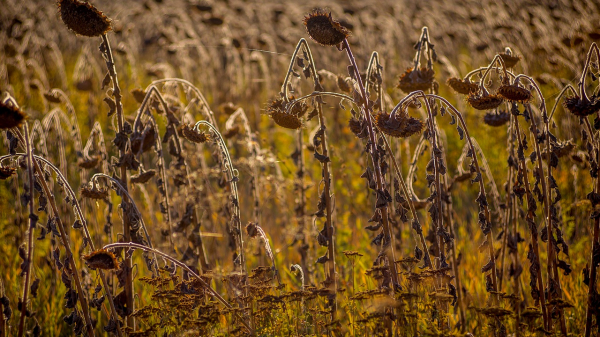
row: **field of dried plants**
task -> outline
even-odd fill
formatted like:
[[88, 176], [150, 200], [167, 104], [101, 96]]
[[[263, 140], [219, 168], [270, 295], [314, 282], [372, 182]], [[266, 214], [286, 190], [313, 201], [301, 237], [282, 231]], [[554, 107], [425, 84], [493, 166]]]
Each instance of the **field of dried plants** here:
[[0, 336], [324, 336], [600, 336], [600, 297], [596, 280], [600, 261], [600, 47], [600, 5], [593, 0], [484, 1], [259, 1], [227, 0], [59, 1], [3, 0], [0, 19]]

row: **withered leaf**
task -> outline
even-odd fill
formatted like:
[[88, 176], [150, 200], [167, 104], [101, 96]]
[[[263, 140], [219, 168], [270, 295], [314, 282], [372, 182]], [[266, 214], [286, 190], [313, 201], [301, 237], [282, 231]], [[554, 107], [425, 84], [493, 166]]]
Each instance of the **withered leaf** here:
[[329, 259], [327, 255], [327, 252], [326, 254], [320, 257], [316, 260], [316, 263], [323, 264], [330, 260]]
[[484, 273], [485, 273], [489, 271], [494, 267], [495, 263], [491, 259], [481, 268], [481, 272]]

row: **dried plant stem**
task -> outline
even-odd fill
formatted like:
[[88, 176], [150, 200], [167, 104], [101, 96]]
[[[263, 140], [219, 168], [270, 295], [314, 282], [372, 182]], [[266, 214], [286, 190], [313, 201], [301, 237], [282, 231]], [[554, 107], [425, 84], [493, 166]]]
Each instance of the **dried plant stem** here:
[[[419, 221], [418, 215], [413, 202], [413, 199], [408, 189], [402, 174], [401, 169], [398, 164], [394, 156], [391, 155], [393, 165], [402, 191], [411, 211], [413, 217], [412, 221], [418, 224], [417, 228], [421, 228]], [[427, 252], [428, 248], [422, 230], [420, 231], [416, 231], [420, 241], [422, 248], [423, 252]], [[389, 143], [386, 137], [382, 136], [385, 145], [388, 152], [392, 153]], [[423, 256], [427, 259], [426, 263], [431, 269], [432, 264], [431, 259], [428, 253]]]
[[232, 198], [232, 202], [234, 207], [233, 220], [234, 225], [239, 234], [237, 237], [240, 257], [241, 269], [245, 276], [247, 272], [245, 253], [244, 250], [243, 237], [241, 225], [241, 215], [239, 203], [239, 198], [237, 184], [239, 172], [234, 168], [228, 149], [222, 136], [216, 127], [207, 121], [202, 120], [195, 123], [194, 128], [195, 131], [199, 131], [201, 125], [209, 128], [215, 137], [218, 146], [220, 150], [220, 154], [223, 158], [223, 165], [228, 177], [230, 183]]
[[[506, 192], [506, 223], [504, 236], [507, 238], [506, 242], [508, 242], [508, 236], [511, 235], [514, 241], [514, 249], [508, 252], [512, 258], [513, 269], [515, 270], [513, 289], [513, 293], [516, 297], [513, 301], [513, 305], [515, 312], [515, 331], [516, 337], [520, 337], [521, 333], [519, 328], [521, 320], [521, 294], [520, 276], [521, 264], [518, 251], [519, 238], [518, 227], [518, 218], [516, 196], [512, 189], [515, 184], [517, 179], [514, 165], [509, 164]], [[514, 142], [516, 139], [515, 130], [513, 119], [518, 118], [511, 114], [508, 128], [507, 145], [509, 157], [516, 158]], [[503, 261], [502, 270], [502, 278], [507, 273]], [[504, 243], [503, 250], [508, 244]], [[507, 281], [511, 280], [509, 274]], [[508, 230], [510, 225], [510, 231]]]
[[[535, 229], [530, 226], [531, 239], [531, 243], [535, 256], [535, 262], [538, 266], [537, 271], [537, 277], [539, 292], [539, 296], [544, 322], [544, 326], [548, 327], [548, 313], [545, 296], [543, 278], [542, 280], [541, 266], [539, 254], [537, 225]], [[530, 189], [529, 180], [527, 172], [526, 164], [523, 158], [519, 158], [525, 188], [528, 202], [528, 208], [531, 209], [530, 200], [535, 200]], [[515, 116], [514, 121], [515, 131], [517, 135], [517, 140], [520, 147], [524, 146], [518, 120]], [[535, 215], [532, 211], [528, 210], [526, 218], [528, 222], [535, 224]]]
[[[485, 67], [481, 67], [477, 69], [471, 70], [468, 74], [464, 76], [464, 80], [470, 80], [471, 77], [477, 74], [486, 73], [491, 70], [499, 70], [505, 69], [500, 66], [501, 67], [497, 67], [493, 66], [493, 61], [489, 66]], [[510, 76], [508, 77], [514, 79], [515, 75], [511, 72], [507, 70], [506, 69], [505, 74], [506, 75]]]
[[[166, 167], [163, 148], [162, 145], [162, 140], [158, 137], [156, 137], [155, 142], [156, 151], [158, 155], [158, 165], [164, 192], [163, 196], [164, 200], [164, 204], [166, 220], [169, 230], [169, 242], [172, 248], [176, 250], [173, 238], [174, 233], [171, 216], [171, 204], [170, 204], [168, 180], [166, 174]], [[141, 126], [141, 117], [144, 112], [147, 111], [147, 107], [150, 102], [151, 97], [156, 96], [166, 114], [168, 113], [168, 106], [160, 92], [158, 90], [156, 86], [151, 86], [146, 90], [146, 95], [139, 108], [134, 123], [134, 130]], [[150, 119], [156, 135], [160, 135], [158, 125], [153, 115], [148, 112], [147, 114]], [[142, 147], [140, 146], [139, 152], [142, 153]], [[173, 133], [177, 138], [177, 131]]]
[[[4, 314], [4, 310], [3, 310], [1, 311], [0, 312], [0, 337], [5, 337], [7, 336], [8, 328], [7, 319]], [[4, 284], [1, 277], [0, 278], [0, 298], [2, 298], [6, 296], [4, 285]]]
[[200, 101], [202, 103], [201, 107], [206, 119], [216, 128], [218, 124], [216, 120], [208, 102], [202, 94], [200, 90], [197, 88], [190, 82], [186, 80], [178, 78], [166, 78], [158, 80], [152, 82], [146, 89], [147, 92], [152, 87], [162, 83], [168, 83], [170, 82], [177, 83], [191, 90], [194, 94]]
[[[124, 130], [124, 120], [121, 91], [119, 85], [112, 52], [107, 34], [102, 34], [102, 41], [101, 50], [105, 59], [109, 75], [112, 81], [113, 89], [112, 95], [115, 99], [116, 108], [117, 132], [121, 134]], [[134, 310], [134, 290], [132, 268], [132, 262], [131, 257], [125, 256], [124, 262], [125, 264], [125, 288], [127, 312], [127, 325], [135, 330], [135, 317], [130, 315]], [[131, 225], [128, 217], [123, 217], [123, 235], [125, 241], [131, 241]], [[128, 190], [128, 183], [127, 168], [125, 164], [120, 167], [120, 179], [125, 190]], [[125, 154], [123, 150], [119, 148], [119, 153], [120, 159]], [[123, 209], [129, 208], [124, 203]]]
[[[547, 164], [548, 174], [544, 175], [542, 163], [542, 154], [537, 137], [539, 131], [534, 117], [530, 118], [532, 129], [535, 148], [539, 158], [537, 165], [538, 172], [542, 185], [542, 192], [544, 196], [546, 223], [548, 233], [547, 254], [547, 260], [548, 288], [551, 289], [551, 280], [554, 280], [558, 289], [559, 298], [563, 297], [558, 270], [555, 259], [556, 255], [554, 248], [553, 224], [550, 206], [551, 200], [551, 192], [549, 188], [550, 184], [550, 179], [552, 175], [552, 166], [550, 165], [551, 155], [550, 132], [548, 115], [547, 114], [545, 100], [539, 88], [535, 82], [531, 77], [521, 74], [514, 79], [514, 83], [518, 83], [518, 80], [522, 78], [526, 79], [536, 91], [541, 102], [540, 105], [541, 117], [544, 124], [544, 128], [546, 147], [548, 152], [547, 159]], [[567, 336], [566, 324], [563, 309], [558, 307], [560, 319], [561, 331], [564, 336]], [[552, 320], [550, 314], [548, 317], [548, 330], [552, 329]], [[548, 291], [548, 303], [552, 300], [552, 291]]]
[[[66, 190], [70, 193], [73, 200], [77, 201], [75, 193], [66, 182], [67, 181], [60, 171], [49, 162], [43, 158], [35, 156], [36, 159], [35, 164], [36, 171], [39, 175], [42, 172], [37, 161], [41, 161], [52, 169], [65, 184]], [[111, 292], [107, 281], [103, 271], [98, 269], [97, 271], [103, 284], [103, 288], [107, 296], [112, 316], [117, 321], [118, 317]], [[84, 235], [87, 240], [91, 250], [95, 250], [94, 244], [92, 240], [85, 220], [84, 221], [83, 213], [77, 202], [74, 208], [77, 211], [79, 219], [82, 220], [83, 225]], [[62, 228], [65, 233], [64, 226], [58, 214], [58, 209], [53, 196], [49, 200], [53, 213], [56, 215], [57, 227]], [[52, 195], [44, 179], [39, 179], [45, 194], [49, 196]], [[69, 248], [67, 252], [70, 259], [73, 270], [75, 270], [75, 263]], [[82, 307], [88, 308], [87, 301], [84, 297], [80, 297]], [[68, 242], [61, 232], [61, 238], [63, 238], [63, 245], [67, 247]], [[120, 329], [117, 329], [117, 335], [122, 336]], [[88, 309], [83, 309], [85, 315]]]
[[[38, 179], [45, 194], [49, 196], [48, 200], [56, 220], [58, 229], [61, 234], [61, 239], [66, 250], [68, 259], [72, 269], [76, 271], [76, 267], [71, 249], [67, 237], [61, 233], [66, 233], [61, 219], [58, 215], [59, 211], [52, 193], [49, 188], [47, 182], [43, 179]], [[38, 162], [42, 162], [52, 170], [57, 175], [59, 180], [63, 182], [66, 190], [72, 199], [76, 202], [77, 198], [75, 193], [68, 184], [66, 179], [59, 170], [47, 160], [45, 158], [34, 155], [35, 160], [34, 165], [37, 174], [41, 176], [42, 172]], [[102, 270], [97, 270], [103, 284], [103, 288], [107, 296], [112, 315], [116, 320], [118, 317], [108, 283]], [[89, 316], [87, 301], [82, 292], [82, 288], [80, 284], [78, 273], [73, 273], [75, 282], [77, 286], [78, 294], [84, 315]], [[86, 222], [83, 217], [83, 213], [77, 202], [74, 207], [78, 214], [79, 219], [82, 220], [85, 238], [87, 239], [91, 250], [95, 250], [94, 245], [87, 228]], [[121, 336], [122, 334], [120, 329], [117, 329], [117, 335]], [[90, 320], [87, 325], [89, 327], [92, 325]], [[6, 157], [0, 157], [1, 162]], [[23, 136], [17, 133], [20, 139]]]
[[[371, 150], [371, 157], [378, 191], [383, 192], [384, 188], [384, 181], [380, 166], [375, 157], [377, 155], [376, 140], [371, 118], [371, 109], [368, 103], [369, 100], [360, 76], [360, 72], [347, 40], [345, 38], [342, 42], [342, 50], [345, 51], [355, 75], [354, 78], [358, 85], [360, 91], [361, 99], [360, 105], [366, 122]], [[391, 230], [388, 215], [388, 206], [386, 205], [380, 209], [381, 213], [384, 234], [383, 245], [388, 261], [388, 265], [393, 283], [392, 288], [394, 292], [397, 284], [399, 286], [398, 273], [396, 267], [394, 253], [394, 247], [390, 244], [386, 248], [386, 240], [391, 239]]]
[[[330, 159], [324, 162], [320, 162], [322, 170], [322, 179], [324, 186], [323, 192], [325, 199], [326, 223], [325, 223], [327, 239], [328, 257], [327, 263], [328, 267], [328, 287], [330, 291], [331, 308], [331, 321], [334, 321], [336, 317], [337, 305], [336, 294], [337, 296], [337, 278], [335, 260], [335, 231], [332, 218], [333, 214], [333, 207], [330, 166]], [[320, 96], [317, 100], [316, 107], [318, 115], [320, 139], [321, 151], [321, 155], [325, 158], [329, 158], [325, 121], [320, 100], [322, 95], [328, 95], [340, 97], [352, 100], [351, 98], [345, 95], [334, 93], [323, 93], [312, 54], [307, 42], [304, 38], [301, 38], [296, 47], [290, 62], [286, 76], [281, 89], [284, 99], [287, 103], [290, 100], [287, 93], [289, 77], [292, 72], [295, 59], [300, 49], [304, 48], [305, 54], [308, 58], [309, 66], [314, 82], [314, 86], [315, 92], [295, 100], [288, 105], [287, 109], [289, 110], [298, 102], [309, 97]], [[304, 189], [302, 181], [302, 189]]]
[[[335, 249], [334, 228], [332, 220], [333, 205], [332, 204], [331, 177], [330, 168], [330, 161], [322, 164], [322, 170], [324, 186], [324, 191], [326, 203], [326, 221], [329, 261], [328, 259], [329, 273], [329, 280], [331, 283], [330, 289], [333, 293], [334, 297], [337, 293], [337, 279], [335, 261]], [[320, 127], [321, 132], [322, 131], [321, 144], [322, 156], [329, 157], [326, 133], [325, 121], [323, 115], [321, 104], [318, 104], [317, 108]], [[335, 320], [335, 315], [337, 307], [337, 304], [334, 298], [334, 300], [331, 317], [331, 321]]]
[[[213, 289], [197, 274], [185, 264], [174, 258], [158, 250], [146, 246], [131, 242], [126, 243], [116, 243], [105, 245], [102, 249], [127, 248], [138, 249], [149, 252], [162, 257], [163, 258], [185, 270], [191, 275], [196, 278], [205, 290], [219, 302], [229, 309], [233, 308], [220, 294]], [[247, 322], [241, 317], [237, 311], [233, 313], [240, 321], [251, 335], [254, 333]]]
[[[588, 296], [586, 314], [585, 337], [591, 336], [592, 332], [592, 317], [596, 309], [594, 307], [594, 299], [597, 295], [596, 285], [597, 281], [597, 268], [594, 257], [594, 250], [598, 245], [598, 241], [600, 237], [600, 219], [596, 217], [594, 220], [592, 244], [590, 252]], [[593, 42], [587, 55], [587, 57], [579, 83], [579, 94], [582, 99], [588, 99], [585, 89], [585, 81], [587, 73], [588, 72], [593, 54], [595, 52], [598, 62], [600, 62], [600, 50], [596, 44]], [[600, 141], [597, 139], [591, 143], [595, 143], [596, 147], [594, 150], [596, 155], [596, 163], [600, 162]], [[600, 179], [597, 176], [593, 191], [595, 193], [600, 193]], [[589, 129], [589, 122], [587, 118], [584, 119]], [[594, 138], [594, 133], [590, 131], [589, 136]], [[597, 114], [598, 118], [600, 118], [600, 114]]]
[[[72, 275], [77, 289], [78, 296], [86, 324], [86, 328], [89, 336], [94, 336], [92, 323], [89, 312], [89, 308], [85, 294], [81, 285], [80, 277], [78, 271], [70, 246], [65, 228], [59, 215], [59, 211], [54, 198], [46, 182], [43, 178], [44, 174], [39, 166], [38, 161], [43, 159], [32, 154], [28, 136], [28, 129], [25, 127], [25, 135], [21, 134], [18, 129], [11, 129], [18, 137], [20, 141], [27, 150], [28, 164], [28, 170], [31, 169], [30, 176], [32, 180], [33, 170], [42, 178], [37, 180], [40, 184], [50, 204], [60, 235], [64, 247], [66, 251], [66, 255], [73, 271]], [[26, 308], [26, 300], [23, 301], [21, 317], [24, 318], [24, 311]], [[23, 328], [21, 321], [19, 322], [19, 336], [22, 336]], [[113, 298], [107, 293], [111, 303]], [[67, 185], [66, 180], [62, 176], [63, 182]], [[33, 202], [33, 193], [31, 193], [31, 202]], [[0, 161], [5, 158], [10, 156], [0, 157]], [[55, 172], [60, 172], [54, 166]], [[27, 297], [24, 290], [24, 300]], [[32, 233], [34, 228], [30, 228]], [[28, 285], [25, 289], [29, 289]], [[104, 291], [108, 291], [107, 287]]]
[[[412, 96], [421, 96], [427, 105], [428, 103], [427, 98], [432, 98], [438, 100], [450, 110], [447, 110], [457, 118], [465, 134], [465, 137], [473, 154], [473, 163], [476, 169], [477, 175], [481, 176], [481, 169], [477, 157], [475, 148], [462, 115], [457, 109], [444, 98], [433, 94], [426, 94], [421, 91], [417, 91], [410, 94], [394, 108], [394, 111], [399, 109], [403, 102], [408, 101], [408, 98]], [[491, 269], [492, 283], [492, 287], [495, 294], [493, 297], [496, 305], [499, 303], [499, 296], [497, 291], [498, 282], [496, 265], [494, 248], [493, 247], [493, 241], [492, 230], [486, 234], [486, 239], [489, 257], [493, 266]], [[490, 214], [487, 202], [484, 203], [482, 208], [487, 222], [490, 223]], [[485, 186], [482, 179], [479, 179], [480, 194], [485, 198]], [[431, 115], [430, 110], [429, 113]]]
[[31, 279], [31, 274], [33, 261], [34, 243], [33, 236], [38, 217], [34, 212], [34, 186], [35, 182], [33, 164], [34, 161], [32, 152], [32, 148], [29, 137], [29, 130], [27, 122], [24, 125], [25, 142], [27, 161], [27, 165], [29, 197], [28, 203], [29, 211], [29, 218], [27, 252], [26, 259], [24, 265], [27, 268], [21, 272], [25, 274], [23, 293], [21, 300], [21, 313], [19, 322], [18, 335], [19, 337], [23, 336], [25, 319], [28, 305], [28, 298]]
[[307, 253], [308, 249], [303, 249], [309, 245], [306, 241], [306, 235], [305, 231], [306, 225], [306, 193], [304, 180], [305, 172], [305, 165], [303, 151], [303, 133], [302, 129], [297, 129], [297, 150], [299, 156], [297, 162], [298, 162], [297, 177], [296, 175], [297, 183], [296, 187], [299, 194], [298, 202], [296, 210], [296, 216], [299, 228], [299, 233], [301, 236], [300, 243], [302, 246], [300, 247], [301, 263], [300, 263], [302, 270], [303, 279], [310, 283], [310, 271], [308, 268], [308, 264]]

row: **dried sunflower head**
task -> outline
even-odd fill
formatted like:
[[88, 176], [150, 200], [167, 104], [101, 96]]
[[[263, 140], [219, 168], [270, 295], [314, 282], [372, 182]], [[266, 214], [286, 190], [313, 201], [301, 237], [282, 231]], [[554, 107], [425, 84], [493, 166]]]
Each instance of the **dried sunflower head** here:
[[80, 158], [78, 161], [78, 166], [81, 168], [87, 169], [91, 169], [96, 167], [100, 161], [100, 157], [99, 155], [95, 155], [87, 158]]
[[235, 136], [239, 133], [240, 129], [241, 128], [237, 125], [235, 125], [230, 128], [227, 128], [222, 134], [223, 137], [227, 139], [231, 138]]
[[246, 226], [246, 231], [249, 237], [253, 238], [257, 236], [258, 234], [258, 230], [256, 224], [252, 222], [249, 222]]
[[131, 175], [130, 180], [132, 183], [143, 184], [150, 180], [150, 179], [156, 175], [156, 171], [154, 170], [148, 170], [132, 176]]
[[85, 184], [81, 186], [80, 191], [81, 196], [84, 198], [103, 200], [107, 198], [108, 198], [109, 193], [108, 188], [100, 188], [98, 187], [94, 184], [88, 183], [90, 184]]
[[348, 125], [352, 133], [357, 137], [361, 139], [365, 138], [368, 136], [368, 132], [366, 128], [366, 125], [363, 118], [357, 119], [356, 117], [352, 117], [349, 121]]
[[133, 153], [138, 153], [141, 147], [142, 152], [146, 152], [150, 150], [154, 146], [157, 139], [157, 135], [155, 129], [149, 124], [147, 124], [142, 132], [134, 131], [130, 138], [131, 144], [131, 148]]
[[528, 89], [515, 85], [504, 84], [498, 88], [498, 94], [509, 100], [522, 102], [527, 101], [531, 98], [531, 93]]
[[88, 255], [83, 256], [83, 260], [84, 259], [87, 266], [94, 269], [103, 269], [107, 270], [116, 269], [118, 266], [118, 262], [114, 253], [104, 249], [100, 249], [93, 252]]
[[111, 29], [111, 20], [95, 7], [88, 3], [77, 0], [58, 0], [57, 3], [62, 20], [67, 27], [75, 33], [79, 35], [91, 37], [101, 36]]
[[488, 112], [485, 114], [483, 119], [485, 124], [495, 127], [498, 127], [503, 125], [507, 123], [510, 119], [510, 113], [504, 111], [501, 111], [497, 112]]
[[518, 56], [510, 54], [504, 53], [500, 53], [499, 55], [502, 59], [504, 61], [504, 65], [508, 68], [512, 68], [513, 67], [519, 62], [521, 58]]
[[6, 180], [16, 172], [16, 168], [10, 167], [0, 167], [0, 180]]
[[137, 103], [142, 104], [146, 96], [147, 93], [142, 89], [140, 88], [136, 88], [130, 91]]
[[472, 92], [476, 92], [478, 89], [478, 84], [476, 83], [471, 82], [467, 79], [463, 80], [458, 78], [452, 77], [447, 80], [448, 87], [449, 86], [455, 91], [458, 93], [466, 95], [470, 94]]
[[580, 96], [576, 95], [575, 96], [569, 97], [565, 99], [564, 104], [568, 111], [573, 114], [581, 117], [588, 116], [597, 112], [600, 111], [600, 101], [596, 95], [592, 96], [591, 100], [587, 99], [582, 99]]
[[337, 78], [337, 84], [338, 88], [344, 92], [349, 93], [351, 92], [353, 88], [343, 76], [338, 75]]
[[48, 91], [43, 94], [46, 99], [47, 100], [52, 103], [61, 103], [61, 99], [60, 96], [51, 91]]
[[393, 119], [389, 113], [381, 112], [375, 115], [376, 124], [379, 130], [385, 134], [394, 137], [405, 138], [422, 132], [425, 126], [424, 122], [418, 119], [411, 117], [406, 114], [402, 116], [395, 115]]
[[195, 143], [204, 143], [209, 140], [210, 140], [210, 135], [204, 132], [200, 132], [193, 129], [190, 124], [182, 124], [179, 128], [179, 134], [183, 137]]
[[340, 43], [350, 35], [350, 31], [344, 27], [337, 21], [333, 19], [330, 12], [327, 12], [321, 9], [314, 9], [309, 15], [304, 18], [303, 22], [310, 37], [321, 45], [330, 46], [338, 45]]
[[407, 94], [411, 92], [420, 90], [425, 91], [429, 90], [432, 86], [434, 81], [434, 71], [431, 69], [423, 68], [415, 70], [412, 68], [407, 69], [405, 73], [401, 75], [397, 87]]
[[[292, 129], [298, 129], [303, 125], [297, 113], [302, 113], [302, 109], [298, 109], [294, 106], [291, 113], [286, 113], [286, 105], [282, 99], [277, 99], [270, 102], [266, 110], [270, 117], [274, 120], [276, 124], [285, 128]], [[299, 105], [300, 103], [295, 104]], [[306, 109], [303, 110], [306, 111]]]
[[498, 95], [480, 95], [475, 93], [471, 93], [467, 98], [467, 102], [474, 108], [478, 110], [489, 110], [494, 109], [500, 105], [503, 101], [502, 96]]
[[20, 127], [27, 116], [24, 112], [15, 106], [0, 102], [0, 129], [6, 130], [15, 127]]
[[220, 112], [224, 114], [230, 115], [234, 113], [239, 107], [231, 102], [227, 102], [222, 104], [218, 106]]

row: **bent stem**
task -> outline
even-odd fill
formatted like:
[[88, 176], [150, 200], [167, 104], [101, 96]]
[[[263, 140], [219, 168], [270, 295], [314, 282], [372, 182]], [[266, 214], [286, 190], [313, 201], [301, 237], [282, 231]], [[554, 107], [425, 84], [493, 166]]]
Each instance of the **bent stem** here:
[[[531, 240], [530, 246], [533, 251], [535, 256], [530, 267], [530, 273], [533, 268], [536, 272], [537, 284], [541, 308], [545, 327], [548, 327], [548, 313], [545, 296], [544, 287], [541, 270], [541, 265], [539, 253], [538, 236], [537, 227], [535, 223], [535, 199], [530, 188], [526, 165], [524, 156], [518, 155], [519, 163], [521, 167], [523, 182], [527, 197], [528, 211], [526, 217], [526, 221], [529, 225]], [[514, 124], [519, 148], [523, 149], [523, 142], [520, 128], [518, 118], [514, 116]]]
[[[376, 138], [372, 123], [371, 115], [372, 109], [369, 105], [369, 100], [360, 76], [360, 72], [347, 40], [346, 38], [342, 42], [342, 50], [345, 50], [347, 56], [350, 62], [354, 80], [357, 82], [361, 97], [361, 102], [355, 102], [361, 107], [366, 123], [369, 136], [369, 142], [373, 167], [376, 179], [378, 193], [383, 193], [385, 187], [385, 183], [377, 157]], [[383, 243], [383, 248], [388, 261], [388, 266], [391, 276], [393, 284], [392, 291], [396, 292], [396, 287], [399, 283], [394, 254], [394, 248], [391, 244], [391, 230], [388, 215], [388, 206], [386, 202], [386, 205], [380, 208], [383, 225], [384, 236]]]
[[[113, 90], [112, 94], [115, 100], [117, 125], [117, 134], [124, 134], [124, 120], [121, 91], [119, 85], [112, 52], [107, 34], [102, 34], [102, 43], [100, 49], [105, 60], [109, 75], [113, 86]], [[134, 310], [134, 290], [132, 268], [132, 262], [131, 257], [125, 256], [125, 269], [125, 288], [127, 312], [126, 311], [127, 321], [127, 325], [135, 330], [135, 317], [131, 316]], [[123, 235], [125, 241], [131, 241], [131, 233], [132, 227], [128, 217], [123, 217]], [[128, 183], [127, 168], [125, 164], [120, 167], [120, 179], [124, 188], [128, 190]], [[126, 155], [124, 149], [119, 148], [119, 159]], [[128, 209], [127, 205], [123, 204], [123, 209]]]
[[[289, 103], [286, 109], [288, 113], [294, 105], [302, 100], [317, 96], [316, 103], [319, 125], [319, 129], [313, 140], [315, 147], [315, 155], [319, 154], [316, 149], [320, 142], [321, 152], [319, 155], [326, 159], [319, 160], [322, 172], [322, 180], [324, 184], [324, 188], [322, 192], [325, 200], [325, 224], [328, 255], [327, 263], [328, 265], [328, 274], [326, 283], [330, 293], [328, 298], [331, 309], [331, 321], [335, 321], [337, 308], [337, 279], [335, 259], [335, 229], [333, 223], [333, 206], [332, 189], [331, 184], [332, 180], [328, 147], [326, 132], [325, 119], [323, 114], [321, 96], [331, 96], [343, 98], [352, 101], [350, 97], [345, 95], [332, 92], [324, 92], [321, 86], [312, 54], [307, 42], [304, 38], [301, 38], [297, 45], [290, 62], [286, 76], [282, 86], [281, 93], [285, 101]], [[298, 53], [302, 47], [309, 62], [309, 70], [312, 74], [315, 92], [290, 102], [287, 94], [289, 77], [293, 70], [293, 66]], [[301, 188], [304, 189], [303, 182]]]
[[[229, 309], [233, 309], [233, 307], [218, 293], [213, 289], [197, 274], [185, 264], [174, 258], [158, 250], [146, 246], [131, 242], [126, 243], [116, 243], [105, 245], [102, 249], [108, 250], [116, 248], [130, 248], [142, 250], [160, 256], [178, 266], [197, 279], [204, 289], [219, 302]], [[237, 311], [234, 311], [235, 316], [237, 317], [251, 335], [254, 333], [249, 324], [241, 317]]]
[[24, 325], [28, 304], [28, 299], [31, 276], [31, 270], [34, 248], [34, 242], [33, 237], [34, 231], [38, 217], [34, 212], [34, 186], [35, 182], [33, 164], [34, 160], [33, 158], [32, 149], [29, 137], [29, 132], [28, 123], [24, 124], [25, 143], [27, 160], [28, 185], [29, 201], [28, 199], [29, 215], [29, 222], [27, 252], [26, 259], [24, 262], [25, 270], [21, 270], [25, 275], [23, 294], [21, 301], [21, 313], [19, 321], [18, 335], [19, 337], [23, 336], [24, 330]]
[[[546, 225], [548, 235], [547, 250], [548, 261], [547, 266], [548, 288], [548, 302], [552, 301], [552, 281], [556, 282], [558, 298], [562, 299], [562, 289], [556, 261], [556, 257], [557, 253], [554, 248], [553, 221], [550, 197], [551, 193], [550, 186], [552, 176], [551, 153], [550, 134], [549, 121], [546, 108], [545, 100], [536, 82], [531, 77], [521, 74], [514, 79], [514, 83], [518, 83], [519, 79], [523, 78], [527, 80], [535, 90], [540, 100], [540, 108], [541, 118], [544, 124], [543, 136], [545, 133], [546, 150], [548, 154], [546, 158], [548, 174], [545, 176], [542, 164], [542, 153], [537, 139], [539, 132], [535, 118], [530, 117], [535, 148], [539, 158], [537, 165], [538, 172], [542, 185], [542, 191], [544, 198]], [[561, 333], [566, 337], [567, 331], [563, 308], [557, 307], [561, 326]], [[548, 317], [548, 331], [552, 328], [552, 318], [550, 314]], [[527, 103], [526, 108], [529, 108]]]

